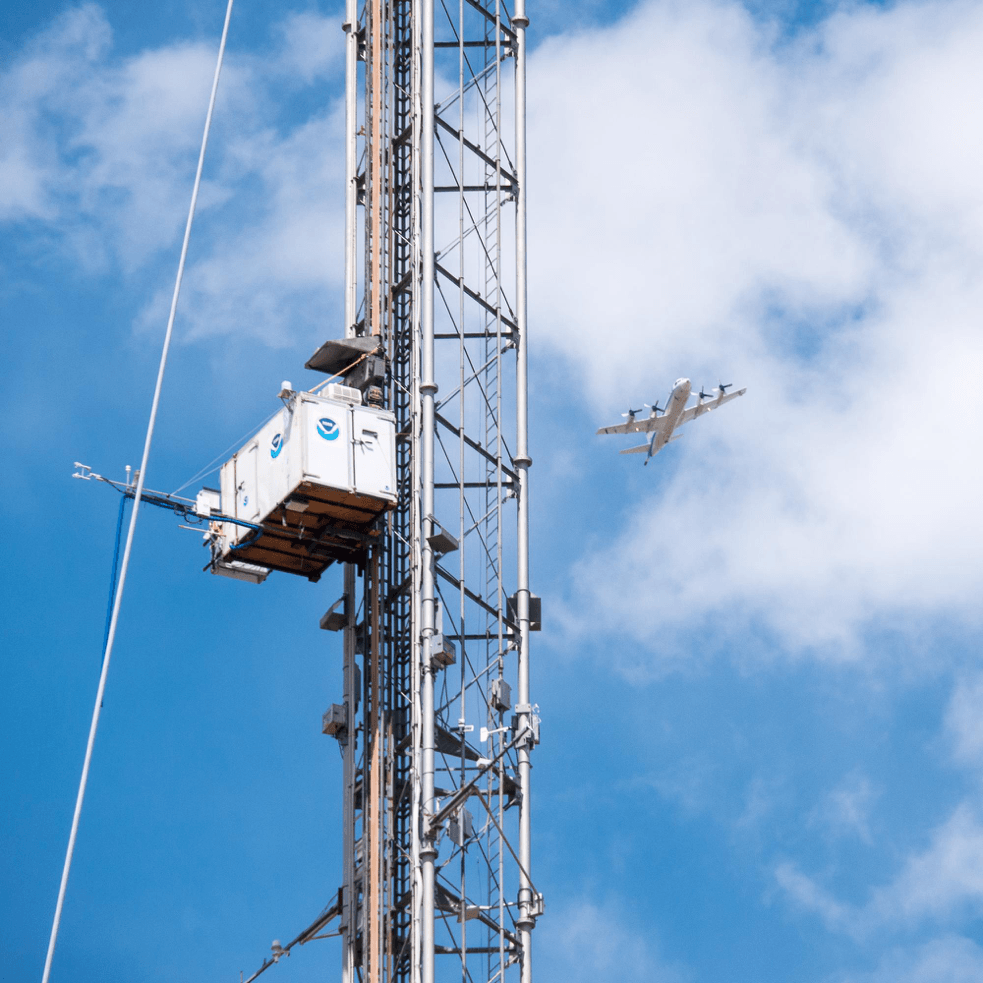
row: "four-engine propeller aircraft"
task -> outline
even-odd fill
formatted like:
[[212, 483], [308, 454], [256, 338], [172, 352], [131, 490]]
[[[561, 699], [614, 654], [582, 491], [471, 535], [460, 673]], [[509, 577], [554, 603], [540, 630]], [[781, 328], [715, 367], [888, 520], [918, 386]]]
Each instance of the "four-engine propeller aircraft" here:
[[677, 380], [670, 394], [665, 408], [661, 410], [657, 403], [651, 406], [649, 416], [641, 419], [636, 419], [636, 415], [642, 411], [629, 409], [626, 423], [598, 429], [597, 434], [652, 433], [651, 440], [644, 444], [623, 450], [619, 453], [628, 454], [647, 452], [645, 464], [668, 443], [679, 438], [683, 434], [674, 434], [676, 428], [744, 394], [746, 389], [727, 394], [726, 390], [732, 388], [732, 384], [721, 384], [707, 394], [701, 389], [697, 395], [697, 404], [686, 409], [686, 404], [692, 394], [690, 379], [682, 378]]

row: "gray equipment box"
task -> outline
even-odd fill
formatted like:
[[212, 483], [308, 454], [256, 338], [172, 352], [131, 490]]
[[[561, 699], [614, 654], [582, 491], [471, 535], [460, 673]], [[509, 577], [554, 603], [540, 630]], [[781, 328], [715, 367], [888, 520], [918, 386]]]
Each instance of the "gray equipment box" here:
[[451, 817], [448, 824], [448, 838], [458, 846], [462, 846], [474, 836], [474, 830], [473, 815], [466, 809], [462, 808]]
[[489, 697], [489, 702], [490, 706], [494, 711], [505, 712], [511, 709], [511, 689], [508, 683], [502, 678], [497, 678], [492, 680]]
[[347, 713], [345, 705], [332, 704], [322, 716], [322, 734], [336, 737], [341, 733], [347, 729]]
[[456, 648], [454, 644], [441, 633], [435, 633], [432, 638], [431, 659], [432, 665], [436, 668], [446, 668], [456, 662]]

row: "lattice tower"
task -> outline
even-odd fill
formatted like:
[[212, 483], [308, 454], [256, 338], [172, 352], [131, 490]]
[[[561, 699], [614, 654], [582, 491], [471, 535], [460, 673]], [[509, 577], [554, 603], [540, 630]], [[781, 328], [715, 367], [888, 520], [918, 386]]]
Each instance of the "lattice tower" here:
[[346, 12], [347, 152], [346, 335], [378, 335], [388, 357], [384, 403], [396, 414], [399, 504], [363, 567], [346, 566], [345, 693], [349, 722], [344, 750], [344, 876], [342, 894], [343, 983], [531, 980], [530, 935], [543, 904], [531, 877], [530, 754], [538, 741], [539, 719], [529, 693], [529, 637], [539, 615], [529, 592], [525, 224], [525, 10], [521, 0], [512, 12], [499, 2], [411, 0], [349, 0]]

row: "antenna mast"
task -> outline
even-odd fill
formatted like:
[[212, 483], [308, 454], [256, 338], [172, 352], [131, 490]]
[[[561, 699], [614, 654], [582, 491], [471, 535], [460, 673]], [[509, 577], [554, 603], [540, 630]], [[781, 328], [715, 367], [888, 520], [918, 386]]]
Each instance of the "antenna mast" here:
[[341, 893], [342, 983], [431, 983], [446, 979], [531, 982], [530, 938], [543, 901], [531, 877], [530, 755], [539, 738], [539, 719], [530, 696], [529, 631], [539, 629], [538, 599], [529, 592], [525, 172], [525, 0], [510, 15], [502, 0], [464, 0], [436, 7], [428, 0], [346, 0], [346, 338], [380, 341], [387, 363], [374, 397], [396, 415], [398, 504], [364, 563], [344, 567], [344, 724], [333, 729], [344, 750], [343, 884]]

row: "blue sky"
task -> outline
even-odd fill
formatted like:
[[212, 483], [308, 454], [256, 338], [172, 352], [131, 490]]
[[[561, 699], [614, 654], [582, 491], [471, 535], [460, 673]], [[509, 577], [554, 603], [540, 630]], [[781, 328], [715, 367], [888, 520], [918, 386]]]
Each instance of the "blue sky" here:
[[[979, 520], [983, 269], [983, 2], [804, 4], [654, 1], [633, 4], [533, 4], [529, 82], [534, 589], [544, 597], [544, 631], [536, 638], [534, 690], [545, 721], [535, 764], [535, 868], [548, 908], [536, 931], [536, 978], [544, 983], [620, 978], [673, 983], [962, 983], [983, 978], [983, 667], [980, 663], [983, 526]], [[0, 906], [2, 979], [30, 979], [41, 971], [99, 666], [117, 506], [111, 491], [70, 479], [75, 459], [113, 476], [138, 461], [223, 8], [175, 0], [155, 5], [34, 3], [6, 13], [0, 44], [0, 300], [6, 537]], [[340, 759], [318, 722], [341, 688], [338, 644], [315, 626], [341, 589], [334, 574], [313, 585], [273, 576], [260, 589], [203, 575], [199, 538], [150, 508], [142, 515], [53, 976], [85, 980], [232, 979], [259, 966], [272, 938], [289, 939], [328, 903], [340, 876]], [[286, 8], [242, 4], [236, 15], [148, 484], [173, 490], [271, 412], [281, 379], [311, 384], [302, 361], [338, 328], [341, 298], [340, 11], [300, 1]], [[646, 468], [592, 434], [628, 406], [663, 397], [678, 376], [748, 385], [747, 397], [699, 424]], [[330, 977], [340, 962], [334, 941], [308, 945], [270, 972], [283, 981]]]

